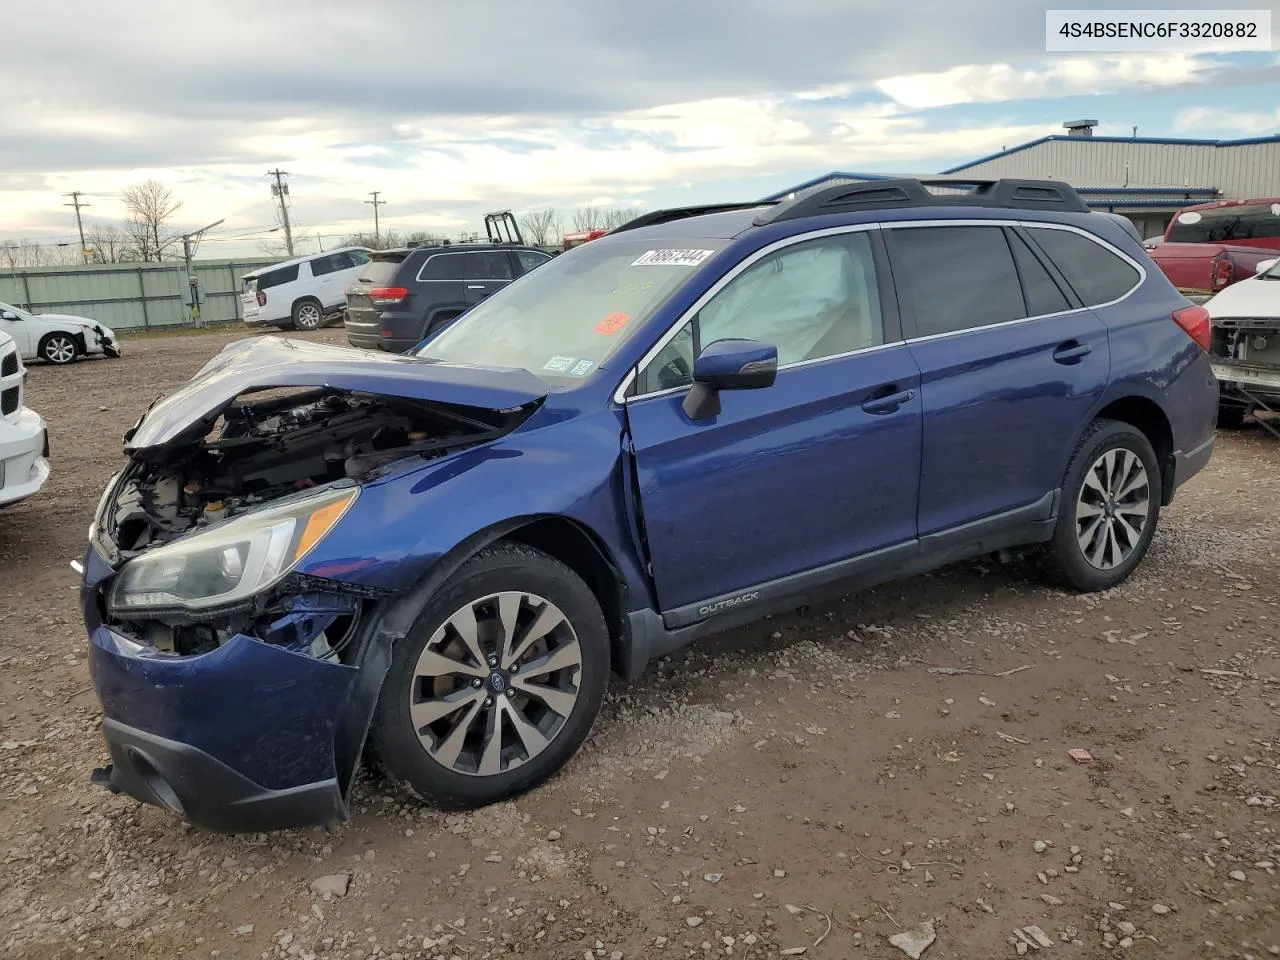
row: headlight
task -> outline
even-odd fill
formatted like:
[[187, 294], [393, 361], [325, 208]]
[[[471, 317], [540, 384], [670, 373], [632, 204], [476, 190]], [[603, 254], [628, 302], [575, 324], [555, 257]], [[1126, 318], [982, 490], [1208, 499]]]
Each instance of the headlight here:
[[359, 495], [357, 487], [329, 491], [246, 515], [138, 557], [126, 563], [117, 576], [108, 601], [113, 610], [126, 613], [178, 607], [195, 610], [236, 604], [266, 589], [285, 577], [336, 524]]

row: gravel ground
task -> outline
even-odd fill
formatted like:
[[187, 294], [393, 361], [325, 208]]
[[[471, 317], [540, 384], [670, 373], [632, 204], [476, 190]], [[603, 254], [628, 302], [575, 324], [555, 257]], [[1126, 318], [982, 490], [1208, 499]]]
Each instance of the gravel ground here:
[[[926, 960], [1050, 955], [1260, 959], [1280, 954], [1280, 647], [1280, 445], [1256, 428], [1221, 435], [1216, 459], [1167, 512], [1145, 567], [1120, 589], [1085, 598], [1045, 589], [1016, 569], [975, 562], [739, 630], [660, 664], [634, 685], [615, 688], [587, 746], [557, 779], [531, 795], [475, 813], [449, 816], [415, 805], [374, 779], [359, 784], [354, 819], [332, 830], [230, 838], [196, 833], [166, 814], [89, 786], [89, 770], [105, 761], [68, 560], [77, 557], [102, 484], [119, 462], [119, 438], [153, 396], [182, 382], [235, 333], [125, 340], [126, 358], [31, 370], [29, 400], [50, 422], [55, 474], [42, 494], [0, 515], [0, 556], [7, 573], [0, 639], [0, 955], [41, 957], [464, 958], [808, 957], [903, 957], [912, 937], [935, 936]], [[1094, 758], [1078, 764], [1067, 753], [1079, 747]], [[306, 336], [339, 342], [340, 330]]]

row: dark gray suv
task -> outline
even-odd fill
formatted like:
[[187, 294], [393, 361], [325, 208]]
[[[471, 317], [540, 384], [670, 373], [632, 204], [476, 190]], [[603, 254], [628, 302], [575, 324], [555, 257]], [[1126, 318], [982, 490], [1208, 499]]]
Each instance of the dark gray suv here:
[[348, 288], [345, 327], [350, 345], [404, 353], [435, 330], [517, 278], [551, 259], [550, 255], [533, 247], [509, 244], [464, 243], [413, 247], [375, 252], [366, 268]]

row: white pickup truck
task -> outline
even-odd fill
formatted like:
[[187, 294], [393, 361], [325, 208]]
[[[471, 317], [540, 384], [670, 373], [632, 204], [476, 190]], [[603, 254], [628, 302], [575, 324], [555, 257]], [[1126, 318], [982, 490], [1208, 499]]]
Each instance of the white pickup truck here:
[[47, 425], [40, 415], [24, 406], [25, 370], [17, 345], [11, 337], [0, 331], [0, 509], [38, 492], [49, 476]]

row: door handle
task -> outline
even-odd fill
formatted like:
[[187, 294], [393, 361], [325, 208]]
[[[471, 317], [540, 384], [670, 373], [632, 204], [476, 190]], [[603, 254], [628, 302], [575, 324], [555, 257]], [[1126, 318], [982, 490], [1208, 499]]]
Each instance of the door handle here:
[[1073, 364], [1078, 362], [1091, 352], [1091, 346], [1072, 341], [1068, 341], [1057, 348], [1053, 354], [1053, 359], [1057, 362], [1063, 364]]
[[907, 390], [883, 396], [870, 398], [864, 401], [861, 406], [865, 412], [876, 415], [882, 415], [892, 413], [899, 409], [902, 405], [911, 401], [915, 396], [915, 390]]
[[468, 285], [467, 289], [474, 290], [482, 290], [486, 289], [484, 285], [472, 284], [473, 285]]

